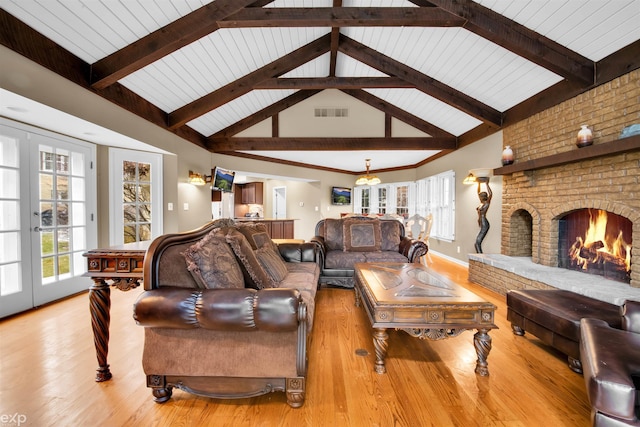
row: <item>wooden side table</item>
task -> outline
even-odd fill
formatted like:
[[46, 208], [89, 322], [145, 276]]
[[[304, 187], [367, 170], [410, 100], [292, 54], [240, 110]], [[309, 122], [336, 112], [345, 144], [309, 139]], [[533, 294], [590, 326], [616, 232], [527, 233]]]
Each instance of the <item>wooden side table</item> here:
[[112, 378], [107, 359], [109, 340], [110, 308], [111, 303], [110, 294], [110, 285], [122, 291], [127, 291], [137, 287], [142, 284], [143, 276], [143, 267], [144, 257], [151, 241], [144, 241], [103, 249], [94, 249], [83, 254], [88, 260], [88, 271], [83, 275], [92, 279], [93, 283], [89, 290], [89, 296], [91, 319], [97, 360], [99, 365], [95, 380], [99, 382], [106, 381]]

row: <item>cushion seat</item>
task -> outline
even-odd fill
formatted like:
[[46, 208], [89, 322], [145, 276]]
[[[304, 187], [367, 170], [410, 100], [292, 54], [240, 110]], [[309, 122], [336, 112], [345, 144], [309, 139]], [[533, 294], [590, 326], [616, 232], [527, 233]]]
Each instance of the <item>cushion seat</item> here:
[[546, 343], [569, 356], [569, 366], [575, 371], [581, 373], [580, 352], [579, 346], [580, 336], [580, 322], [582, 318], [595, 318], [602, 319], [614, 328], [621, 328], [621, 320], [618, 306], [565, 290], [512, 290], [507, 293], [507, 318], [512, 324], [512, 328], [517, 335], [524, 335], [526, 330]]

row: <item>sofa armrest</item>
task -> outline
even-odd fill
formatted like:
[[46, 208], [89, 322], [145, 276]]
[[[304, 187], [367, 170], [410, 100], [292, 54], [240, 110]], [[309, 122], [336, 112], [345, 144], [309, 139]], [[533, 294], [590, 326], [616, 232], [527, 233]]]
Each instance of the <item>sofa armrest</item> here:
[[134, 318], [137, 324], [146, 327], [181, 329], [195, 329], [200, 328], [212, 330], [237, 331], [263, 330], [276, 332], [297, 330], [301, 323], [306, 323], [306, 308], [298, 291], [294, 289], [282, 289], [274, 288], [258, 290], [245, 288], [239, 289], [189, 289], [164, 287], [160, 289], [148, 290], [140, 295], [134, 305]]
[[637, 400], [637, 390], [633, 380], [640, 375], [640, 334], [613, 328], [603, 320], [591, 318], [582, 318], [580, 326], [581, 335], [580, 342], [580, 350], [586, 388], [590, 403], [595, 410], [604, 414], [626, 420], [638, 421], [636, 410]]
[[640, 301], [627, 300], [621, 308], [622, 318], [622, 327], [624, 330], [640, 334]]
[[322, 266], [324, 266], [324, 261], [326, 258], [326, 254], [328, 250], [323, 236], [316, 235], [310, 239], [310, 242], [316, 244], [316, 245], [318, 249], [318, 254], [320, 262], [318, 263]]
[[419, 240], [415, 240], [405, 236], [401, 239], [399, 247], [399, 252], [408, 258], [409, 262], [419, 262], [421, 257], [427, 254], [428, 248], [425, 242]]
[[317, 257], [318, 246], [312, 242], [306, 242], [304, 243], [282, 243], [277, 245], [280, 254], [286, 262], [318, 262], [318, 255]]

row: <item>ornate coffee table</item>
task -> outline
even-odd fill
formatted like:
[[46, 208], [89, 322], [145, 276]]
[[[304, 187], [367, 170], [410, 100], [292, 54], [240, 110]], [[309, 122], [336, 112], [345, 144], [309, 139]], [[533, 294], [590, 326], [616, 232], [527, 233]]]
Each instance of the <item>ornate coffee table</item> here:
[[491, 347], [491, 338], [488, 331], [498, 327], [493, 323], [496, 306], [484, 300], [461, 286], [421, 265], [414, 263], [384, 263], [355, 263], [355, 290], [356, 306], [363, 305], [373, 328], [373, 340], [376, 356], [375, 371], [380, 374], [386, 373], [385, 360], [388, 347], [388, 328], [402, 330], [415, 337], [435, 340], [456, 337], [468, 329], [478, 329], [473, 338], [477, 356], [475, 372], [482, 376], [489, 375], [487, 360]]

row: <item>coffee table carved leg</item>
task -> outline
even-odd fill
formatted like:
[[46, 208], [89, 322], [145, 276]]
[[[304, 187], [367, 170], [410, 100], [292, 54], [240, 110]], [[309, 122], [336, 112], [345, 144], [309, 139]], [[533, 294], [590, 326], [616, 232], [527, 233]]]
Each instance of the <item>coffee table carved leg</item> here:
[[94, 279], [94, 283], [89, 290], [89, 295], [91, 318], [97, 360], [99, 365], [95, 380], [99, 382], [110, 380], [112, 377], [107, 360], [109, 337], [110, 311], [110, 287], [103, 279]]
[[488, 333], [489, 329], [483, 329], [478, 329], [474, 336], [474, 345], [476, 350], [477, 356], [477, 360], [475, 372], [482, 376], [488, 376], [489, 374], [487, 359], [490, 351], [492, 347], [491, 338]]
[[386, 373], [386, 368], [384, 362], [387, 353], [388, 347], [388, 335], [385, 328], [374, 328], [373, 340], [376, 356], [375, 369], [376, 373], [381, 374]]

